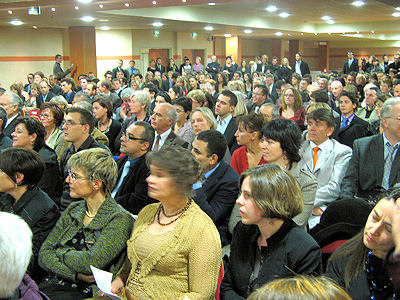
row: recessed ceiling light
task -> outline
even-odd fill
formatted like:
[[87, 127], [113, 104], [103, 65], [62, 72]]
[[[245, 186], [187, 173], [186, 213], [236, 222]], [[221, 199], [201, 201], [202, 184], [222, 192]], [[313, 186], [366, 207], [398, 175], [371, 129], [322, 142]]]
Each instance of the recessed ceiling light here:
[[206, 29], [204, 30], [211, 31], [215, 29], [211, 26], [207, 26], [203, 28]]
[[285, 18], [289, 17], [291, 15], [289, 13], [285, 12], [281, 12], [279, 15], [280, 17]]
[[215, 6], [217, 4], [214, 2], [209, 2], [208, 5], [211, 6]]
[[91, 0], [77, 0], [78, 2], [83, 3], [89, 3], [93, 1]]
[[21, 25], [24, 23], [22, 21], [18, 20], [14, 20], [10, 21], [10, 24], [17, 26]]
[[374, 29], [373, 31], [372, 29], [371, 33], [375, 33]]
[[76, 8], [74, 9], [79, 10], [79, 7], [77, 6], [74, 7]]
[[103, 4], [99, 4], [99, 8], [103, 8]]
[[288, 34], [289, 38], [291, 35], [289, 32]]
[[397, 11], [393, 13], [392, 16], [395, 17], [400, 17], [400, 11]]
[[333, 25], [331, 24], [335, 24], [335, 21], [331, 19], [332, 20], [328, 20], [327, 23]]
[[224, 34], [224, 37], [229, 38], [233, 35], [230, 34]]
[[102, 26], [101, 25], [100, 30], [105, 30], [103, 31], [110, 30], [110, 27], [108, 26]]
[[362, 6], [366, 3], [363, 1], [355, 1], [351, 3], [353, 4], [351, 5], [358, 7]]
[[55, 12], [55, 8], [53, 8], [55, 7], [51, 8], [51, 11]]
[[284, 34], [281, 32], [275, 32], [275, 35], [277, 36], [281, 36]]
[[151, 24], [155, 27], [160, 27], [164, 25], [163, 23], [159, 22], [154, 22]]
[[275, 12], [278, 8], [274, 5], [270, 5], [264, 9], [268, 10], [267, 11], [271, 12]]
[[245, 28], [244, 33], [249, 34], [253, 32], [251, 29], [246, 29]]
[[129, 3], [125, 3], [125, 6], [128, 7], [131, 5]]
[[36, 29], [37, 29], [37, 26], [34, 25], [33, 28]]
[[98, 21], [103, 22], [109, 22], [109, 20], [107, 19], [101, 19]]
[[158, 3], [156, 1], [152, 1], [152, 4], [155, 5]]
[[186, 1], [187, 0], [183, 0], [181, 1], [185, 3]]
[[14, 13], [10, 10], [8, 10], [9, 15], [10, 14], [12, 14]]
[[322, 20], [327, 21], [333, 19], [329, 16], [325, 16], [321, 17]]
[[82, 21], [87, 22], [91, 22], [95, 20], [95, 18], [91, 16], [85, 16], [81, 18]]

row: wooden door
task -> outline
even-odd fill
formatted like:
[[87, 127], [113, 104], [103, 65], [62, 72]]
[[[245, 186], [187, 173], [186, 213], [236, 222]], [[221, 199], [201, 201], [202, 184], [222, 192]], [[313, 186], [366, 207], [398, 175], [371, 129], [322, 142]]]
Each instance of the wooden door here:
[[[194, 62], [195, 64], [195, 59], [198, 55], [201, 59], [201, 62], [204, 66], [205, 60], [204, 53], [204, 49], [182, 49], [182, 61], [185, 56], [188, 57], [193, 66]], [[183, 64], [183, 61], [182, 62]]]
[[169, 49], [150, 49], [149, 52], [149, 64], [152, 59], [156, 60], [157, 58], [161, 58], [162, 60], [162, 65], [166, 68], [167, 68], [169, 60]]

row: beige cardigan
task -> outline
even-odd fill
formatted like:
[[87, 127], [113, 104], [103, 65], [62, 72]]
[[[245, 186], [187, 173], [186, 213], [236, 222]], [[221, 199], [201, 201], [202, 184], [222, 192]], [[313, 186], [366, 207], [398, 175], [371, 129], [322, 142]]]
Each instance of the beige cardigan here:
[[193, 202], [174, 228], [174, 233], [168, 241], [142, 261], [141, 262], [134, 248], [135, 241], [139, 234], [148, 228], [153, 221], [160, 203], [151, 204], [142, 209], [134, 225], [134, 230], [127, 244], [128, 257], [120, 271], [120, 274], [129, 274], [125, 287], [130, 293], [140, 299], [185, 299], [213, 299], [216, 291], [219, 271], [221, 264], [221, 244], [219, 234], [212, 220], [202, 211], [198, 205]]

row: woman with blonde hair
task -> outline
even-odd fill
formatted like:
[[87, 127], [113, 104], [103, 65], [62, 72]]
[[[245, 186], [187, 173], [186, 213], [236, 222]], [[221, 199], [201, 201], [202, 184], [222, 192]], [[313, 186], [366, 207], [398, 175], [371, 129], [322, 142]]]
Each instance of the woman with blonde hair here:
[[282, 98], [282, 104], [280, 108], [279, 107], [280, 114], [282, 118], [294, 120], [298, 124], [301, 129], [303, 129], [305, 120], [305, 110], [303, 106], [302, 98], [298, 90], [293, 87], [287, 87], [282, 93], [281, 100]]
[[281, 65], [279, 69], [278, 70], [278, 77], [279, 79], [283, 79], [286, 83], [290, 83], [290, 77], [292, 73], [292, 70], [290, 66], [289, 61], [286, 57], [283, 57], [281, 61]]
[[236, 96], [238, 101], [234, 111], [233, 113], [233, 117], [237, 117], [247, 115], [248, 111], [247, 110], [245, 98], [246, 100], [246, 98], [244, 93], [240, 91], [233, 91], [233, 92]]
[[331, 280], [326, 277], [317, 277], [302, 275], [291, 278], [277, 279], [265, 285], [252, 293], [246, 300], [278, 300], [276, 299], [285, 300], [351, 300], [350, 296], [339, 286]]

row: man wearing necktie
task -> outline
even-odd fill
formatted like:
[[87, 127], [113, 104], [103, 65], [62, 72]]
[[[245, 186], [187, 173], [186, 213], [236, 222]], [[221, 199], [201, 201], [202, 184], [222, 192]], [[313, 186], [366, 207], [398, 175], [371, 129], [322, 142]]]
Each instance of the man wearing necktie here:
[[400, 99], [396, 98], [387, 99], [381, 110], [381, 118], [383, 133], [372, 136], [359, 139], [354, 141], [353, 156], [351, 160], [341, 187], [341, 198], [351, 198], [355, 196], [371, 200], [371, 199], [382, 191], [393, 187], [396, 183], [400, 182], [400, 159], [398, 150], [400, 143]]
[[318, 183], [312, 215], [309, 219], [309, 227], [312, 228], [318, 223], [321, 215], [329, 204], [338, 199], [340, 189], [340, 185], [347, 168], [352, 152], [351, 148], [342, 144], [335, 140], [330, 138], [334, 131], [336, 123], [331, 110], [324, 108], [318, 108], [307, 115], [307, 140], [303, 142], [300, 152], [301, 160], [299, 163], [301, 167], [311, 172], [316, 178]]

